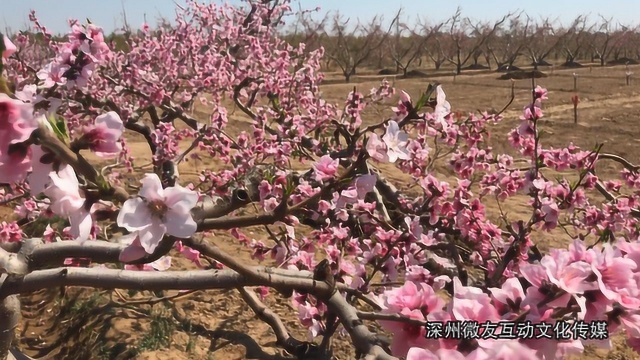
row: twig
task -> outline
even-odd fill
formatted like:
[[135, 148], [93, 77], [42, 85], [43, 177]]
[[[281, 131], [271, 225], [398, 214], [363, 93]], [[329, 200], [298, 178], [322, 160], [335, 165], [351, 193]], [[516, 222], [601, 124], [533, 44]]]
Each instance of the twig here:
[[122, 305], [153, 305], [162, 302], [168, 301], [175, 300], [185, 297], [194, 293], [199, 290], [189, 290], [174, 295], [161, 297], [156, 297], [144, 300], [128, 300], [120, 295], [122, 301], [123, 301]]

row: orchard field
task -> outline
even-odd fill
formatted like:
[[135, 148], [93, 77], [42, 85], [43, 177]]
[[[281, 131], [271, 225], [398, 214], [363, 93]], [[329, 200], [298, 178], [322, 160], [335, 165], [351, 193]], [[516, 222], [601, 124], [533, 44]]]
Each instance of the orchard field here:
[[[596, 33], [582, 17], [555, 35], [557, 53], [568, 52], [566, 62], [583, 67], [538, 66], [545, 77], [503, 81], [495, 70], [462, 70], [479, 50], [529, 71], [530, 61], [500, 47], [508, 27], [496, 32], [512, 14], [467, 38], [451, 36], [459, 55], [465, 45], [469, 58], [454, 61], [455, 48], [437, 69], [398, 58], [398, 47], [389, 50], [398, 62], [399, 75], [379, 75], [380, 67], [347, 63], [365, 55], [343, 55], [327, 38], [305, 37], [310, 44], [326, 41], [326, 53], [298, 45], [300, 38], [288, 36], [295, 47], [280, 41], [274, 32], [280, 12], [290, 11], [280, 2], [251, 3], [250, 8], [234, 9], [192, 4], [174, 29], [164, 23], [159, 31], [144, 28], [131, 38], [107, 41], [96, 25], [75, 23], [68, 38], [16, 36], [17, 51], [5, 56], [0, 131], [0, 183], [4, 183], [0, 240], [0, 357], [8, 346], [35, 359], [375, 359], [549, 359], [567, 353], [571, 359], [638, 359], [640, 330], [640, 255], [639, 238], [640, 134], [640, 65], [602, 66], [585, 55], [584, 37], [605, 35], [612, 43], [596, 49], [603, 56], [632, 56], [637, 31], [615, 32], [606, 20]], [[426, 341], [423, 327], [427, 321], [452, 319], [521, 321], [604, 320], [616, 331], [609, 351], [581, 341]], [[354, 40], [338, 29], [334, 41], [376, 42], [376, 52], [391, 36], [374, 23]], [[444, 59], [415, 50], [421, 64]], [[424, 34], [426, 47], [443, 24], [435, 24]], [[517, 34], [533, 44], [536, 34], [527, 27]], [[409, 68], [428, 76], [412, 78], [400, 75]], [[308, 35], [318, 25], [299, 18]], [[32, 13], [33, 31], [47, 32]], [[459, 12], [446, 27], [461, 26]], [[522, 23], [511, 22], [511, 29], [522, 29]], [[533, 58], [549, 61], [551, 53]]]

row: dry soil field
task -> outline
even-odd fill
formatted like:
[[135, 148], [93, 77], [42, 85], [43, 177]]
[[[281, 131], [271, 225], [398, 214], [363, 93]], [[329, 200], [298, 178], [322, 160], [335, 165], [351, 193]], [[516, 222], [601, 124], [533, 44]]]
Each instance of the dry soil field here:
[[[257, 319], [235, 291], [203, 291], [189, 294], [170, 302], [144, 303], [155, 294], [74, 289], [51, 289], [23, 297], [24, 319], [20, 329], [20, 348], [27, 354], [37, 358], [58, 359], [250, 359], [290, 359], [274, 346], [275, 338], [270, 328]], [[549, 99], [544, 107], [546, 113], [541, 125], [547, 134], [545, 143], [560, 146], [572, 142], [581, 147], [590, 148], [597, 142], [604, 143], [604, 151], [618, 154], [640, 164], [640, 67], [631, 69], [639, 75], [629, 86], [625, 85], [625, 67], [600, 67], [547, 71], [549, 77], [535, 80], [549, 91]], [[431, 80], [442, 83], [454, 110], [466, 112], [480, 110], [501, 109], [509, 100], [511, 81], [497, 80], [497, 73], [483, 73], [425, 79], [395, 80], [396, 88], [406, 90], [416, 99]], [[504, 114], [505, 120], [493, 128], [491, 143], [497, 153], [509, 151], [506, 133], [517, 125], [521, 110], [530, 100], [531, 80], [516, 80], [515, 101]], [[305, 338], [305, 333], [287, 299], [272, 297], [267, 304], [278, 314], [298, 338]], [[580, 359], [640, 359], [616, 340], [614, 349], [607, 352], [587, 349]], [[250, 255], [226, 232], [218, 232], [210, 240], [228, 251], [250, 260]], [[354, 85], [331, 82], [321, 88], [326, 99], [341, 104]], [[224, 165], [210, 158], [208, 161], [183, 163], [180, 173], [192, 177], [201, 169], [219, 167]], [[573, 71], [579, 75], [578, 90], [581, 100], [579, 107], [579, 124], [573, 124], [573, 111], [570, 99], [573, 94]], [[355, 85], [364, 93], [378, 84], [382, 77], [361, 75], [355, 79]], [[550, 245], [567, 243], [565, 234], [541, 234], [536, 240], [544, 248]], [[335, 358], [343, 360], [355, 356], [346, 340], [337, 340]], [[237, 110], [230, 117], [229, 132], [236, 133], [247, 127], [247, 123]], [[514, 215], [529, 213], [527, 205], [516, 200], [508, 204], [508, 212]], [[148, 150], [142, 142], [132, 139], [136, 156], [148, 158]], [[388, 172], [388, 178], [398, 185], [407, 184], [409, 179], [397, 172]], [[183, 269], [193, 267], [187, 260], [174, 256], [174, 268]], [[613, 167], [599, 169], [599, 173], [614, 176], [618, 169]], [[207, 113], [196, 107], [194, 116], [206, 119]], [[368, 113], [369, 120], [380, 121], [382, 114]], [[436, 167], [443, 177], [449, 176], [446, 167]], [[254, 237], [265, 238], [260, 229], [254, 229]]]

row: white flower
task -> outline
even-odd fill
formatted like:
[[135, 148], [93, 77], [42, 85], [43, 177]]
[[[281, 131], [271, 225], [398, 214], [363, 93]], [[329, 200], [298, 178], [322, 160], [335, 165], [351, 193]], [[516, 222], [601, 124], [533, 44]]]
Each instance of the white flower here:
[[71, 233], [76, 240], [83, 241], [88, 239], [91, 232], [93, 221], [89, 212], [85, 207], [85, 198], [81, 196], [78, 181], [75, 172], [71, 166], [66, 165], [57, 172], [53, 171], [49, 174], [51, 185], [44, 190], [44, 194], [52, 200], [51, 211], [57, 215], [69, 218]]
[[398, 123], [392, 120], [390, 121], [385, 134], [382, 139], [387, 146], [387, 154], [389, 162], [394, 163], [398, 159], [405, 160], [409, 160], [410, 156], [406, 148], [408, 140], [408, 134], [400, 130]]
[[436, 106], [434, 112], [436, 122], [442, 124], [442, 130], [446, 130], [448, 128], [448, 124], [445, 119], [451, 112], [451, 108], [450, 104], [446, 99], [446, 95], [443, 90], [441, 85], [438, 85], [436, 92], [437, 93], [436, 98]]
[[155, 174], [146, 174], [138, 197], [127, 200], [118, 215], [117, 224], [129, 231], [137, 232], [141, 246], [151, 255], [165, 234], [181, 238], [187, 238], [193, 235], [197, 229], [197, 225], [193, 219], [190, 212], [195, 206], [198, 200], [198, 193], [178, 185], [163, 189], [159, 177]]

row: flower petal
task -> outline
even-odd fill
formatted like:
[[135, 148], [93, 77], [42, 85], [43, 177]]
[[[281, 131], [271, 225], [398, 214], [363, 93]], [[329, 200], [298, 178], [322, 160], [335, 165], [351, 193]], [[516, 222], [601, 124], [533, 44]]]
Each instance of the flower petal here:
[[160, 241], [162, 240], [166, 232], [166, 228], [164, 224], [160, 223], [159, 219], [154, 218], [152, 223], [148, 226], [139, 231], [140, 244], [144, 248], [147, 253], [152, 254], [155, 250]]
[[132, 262], [141, 259], [146, 256], [146, 252], [144, 248], [140, 245], [134, 245], [132, 244], [127, 247], [120, 253], [119, 257], [119, 261], [126, 263]]
[[53, 169], [51, 164], [43, 164], [40, 160], [45, 154], [41, 146], [31, 145], [32, 159], [31, 163], [32, 171], [28, 177], [28, 181], [32, 196], [42, 193], [45, 189], [48, 184], [51, 180], [49, 176]]
[[199, 198], [198, 194], [195, 192], [179, 185], [178, 185], [164, 189], [165, 203], [169, 209], [173, 209], [177, 212], [188, 213], [195, 207]]
[[162, 187], [161, 181], [157, 174], [153, 173], [149, 173], [141, 180], [142, 186], [139, 195], [143, 197], [148, 200], [152, 201], [157, 200], [164, 201], [164, 191]]
[[3, 35], [3, 40], [5, 49], [2, 54], [2, 57], [6, 59], [7, 58], [17, 51], [17, 47], [16, 46], [7, 36]]
[[123, 227], [129, 231], [133, 231], [140, 230], [148, 226], [152, 221], [152, 215], [144, 200], [138, 197], [125, 201], [118, 215], [117, 220], [118, 226]]
[[168, 234], [176, 237], [183, 238], [187, 238], [191, 236], [196, 232], [197, 228], [197, 224], [192, 218], [190, 213], [178, 212], [173, 209], [169, 209], [165, 215], [165, 219], [164, 223]]
[[164, 256], [149, 264], [154, 270], [159, 271], [165, 271], [171, 267], [171, 257], [169, 256]]
[[83, 242], [89, 239], [93, 225], [93, 221], [90, 215], [90, 213], [83, 208], [80, 208], [79, 210], [71, 213], [69, 219], [71, 227], [70, 232], [74, 239], [78, 241]]
[[119, 115], [113, 111], [109, 112], [96, 117], [95, 121], [95, 125], [109, 129], [115, 130], [120, 132], [120, 135], [124, 129], [123, 123]]
[[65, 193], [78, 193], [79, 183], [75, 172], [72, 166], [66, 165], [57, 172], [50, 173], [50, 177], [52, 181], [54, 186], [55, 186]]
[[392, 120], [388, 123], [387, 131], [390, 135], [394, 135], [398, 133], [400, 130], [399, 125], [396, 121]]

